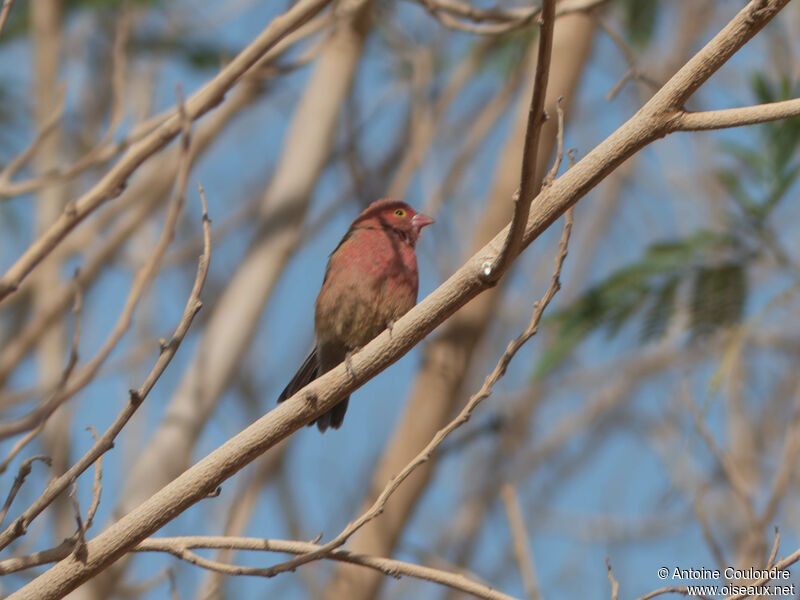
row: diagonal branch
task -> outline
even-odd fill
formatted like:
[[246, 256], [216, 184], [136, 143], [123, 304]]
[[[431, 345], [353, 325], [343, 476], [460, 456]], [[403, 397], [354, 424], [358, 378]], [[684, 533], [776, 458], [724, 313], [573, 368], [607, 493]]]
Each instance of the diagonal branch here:
[[[472, 257], [445, 282], [394, 324], [391, 333], [386, 330], [352, 357], [350, 367], [341, 364], [313, 382], [208, 455], [89, 542], [87, 564], [63, 560], [10, 596], [10, 600], [22, 599], [55, 600], [82, 584], [119, 558], [129, 549], [163, 526], [196, 502], [208, 496], [217, 486], [277, 443], [333, 407], [337, 402], [401, 357], [425, 336], [470, 300], [491, 286], [481, 274], [487, 260], [492, 264], [509, 233], [507, 226]], [[710, 41], [639, 111], [575, 165], [540, 193], [529, 216], [522, 240], [524, 248], [540, 235], [561, 215], [627, 159], [645, 146], [669, 133], [668, 123], [689, 96], [740, 48], [756, 35], [789, 0], [757, 1], [749, 3]]]
[[536, 69], [523, 151], [519, 193], [514, 196], [515, 207], [508, 234], [502, 250], [493, 263], [488, 265], [483, 273], [491, 283], [497, 282], [522, 249], [522, 239], [530, 210], [531, 203], [541, 188], [541, 182], [536, 183], [536, 173], [540, 134], [545, 120], [544, 105], [549, 75], [552, 50], [555, 15], [555, 0], [543, 0]]
[[3, 28], [9, 15], [14, 2], [14, 0], [4, 0], [2, 6], [0, 9], [0, 33], [2, 33]]
[[86, 453], [66, 472], [50, 482], [40, 497], [0, 534], [0, 548], [5, 548], [14, 540], [23, 535], [31, 521], [43, 511], [81, 474], [98, 461], [100, 457], [114, 446], [114, 440], [142, 403], [172, 360], [192, 323], [194, 318], [202, 306], [199, 296], [205, 283], [209, 265], [211, 248], [210, 235], [210, 225], [204, 192], [200, 187], [200, 192], [203, 210], [204, 250], [198, 262], [197, 274], [182, 317], [169, 341], [162, 345], [160, 354], [144, 382], [138, 389], [130, 390], [130, 398], [115, 420]]
[[[119, 195], [123, 190], [130, 175], [143, 163], [159, 151], [180, 133], [182, 125], [176, 110], [171, 118], [140, 141], [132, 146], [110, 171], [83, 196], [69, 205], [67, 209], [23, 254], [0, 279], [0, 301], [15, 291], [28, 274], [85, 218], [106, 201]], [[190, 121], [194, 121], [221, 103], [227, 91], [233, 87], [247, 70], [255, 64], [265, 53], [293, 31], [309, 20], [331, 2], [331, 0], [300, 0], [282, 15], [274, 19], [251, 44], [245, 48], [215, 77], [186, 101], [186, 113]]]

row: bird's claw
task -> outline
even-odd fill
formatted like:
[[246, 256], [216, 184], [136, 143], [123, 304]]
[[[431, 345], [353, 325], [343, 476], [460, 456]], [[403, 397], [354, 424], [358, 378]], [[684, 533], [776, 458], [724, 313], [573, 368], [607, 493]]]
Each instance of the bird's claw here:
[[347, 352], [345, 356], [345, 360], [344, 360], [347, 372], [351, 377], [355, 378], [356, 376], [352, 363], [352, 358], [353, 352]]

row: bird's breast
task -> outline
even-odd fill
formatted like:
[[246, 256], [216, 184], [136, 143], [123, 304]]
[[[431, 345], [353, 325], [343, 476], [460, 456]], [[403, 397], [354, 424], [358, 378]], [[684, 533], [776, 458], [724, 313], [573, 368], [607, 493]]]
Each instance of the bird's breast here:
[[345, 352], [362, 347], [378, 334], [391, 322], [403, 315], [416, 303], [418, 287], [417, 263], [413, 247], [381, 230], [363, 230], [355, 232], [347, 238], [331, 256], [323, 285], [316, 302], [315, 329], [319, 344]]

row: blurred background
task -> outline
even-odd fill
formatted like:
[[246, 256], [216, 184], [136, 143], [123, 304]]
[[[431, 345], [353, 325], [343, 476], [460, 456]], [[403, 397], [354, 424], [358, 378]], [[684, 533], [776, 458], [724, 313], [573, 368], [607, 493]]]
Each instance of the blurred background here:
[[[1, 524], [7, 526], [94, 443], [87, 425], [104, 432], [144, 380], [183, 313], [203, 247], [198, 182], [205, 188], [212, 222], [212, 259], [201, 310], [175, 358], [103, 460], [102, 495], [89, 538], [273, 407], [277, 397], [313, 344], [313, 305], [330, 254], [359, 210], [378, 197], [393, 196], [436, 218], [417, 244], [422, 299], [508, 222], [519, 175], [538, 33], [526, 2], [475, 2], [479, 15], [442, 11], [424, 0], [355, 0], [322, 12], [275, 48], [228, 93], [224, 102], [193, 125], [187, 203], [153, 283], [140, 291], [130, 324], [118, 324], [140, 268], [152, 257], [175, 185], [181, 153], [177, 140], [140, 166], [122, 191], [77, 227], [0, 307], [0, 496], [5, 497], [26, 458], [48, 455], [51, 467], [37, 460]], [[519, 353], [492, 395], [390, 499], [385, 512], [353, 537], [348, 549], [461, 572], [517, 597], [610, 598], [606, 557], [626, 598], [687, 580], [659, 580], [657, 569], [764, 566], [779, 527], [782, 557], [800, 546], [796, 463], [800, 442], [800, 151], [800, 119], [724, 131], [671, 135], [636, 154], [579, 201], [560, 292], [545, 314], [540, 332]], [[284, 1], [18, 0], [0, 34], [0, 267], [4, 273], [45, 228], [109, 170], [119, 156], [184, 96], [197, 90], [292, 3]], [[218, 497], [202, 501], [165, 527], [158, 535], [231, 535], [304, 540], [333, 538], [475, 393], [507, 345], [528, 324], [533, 304], [547, 290], [561, 229], [561, 221], [529, 246], [500, 285], [471, 302], [403, 358], [354, 394], [343, 428], [322, 435], [310, 428], [299, 431], [225, 483]], [[624, 122], [742, 7], [731, 0], [608, 0], [583, 3], [557, 20], [539, 171], [541, 178], [554, 161], [556, 97], [563, 96], [565, 146], [579, 159]], [[460, 593], [408, 577], [397, 580], [324, 560], [272, 579], [218, 576], [164, 554], [147, 554], [125, 559], [69, 596], [73, 598], [458, 598]], [[696, 111], [747, 105], [800, 96], [800, 5], [793, 2], [692, 97], [685, 108]], [[0, 560], [56, 546], [76, 530], [73, 501], [63, 493]], [[46, 420], [37, 411], [88, 365], [98, 367]], [[266, 566], [285, 558], [276, 554], [200, 552], [205, 556], [242, 565]], [[47, 566], [7, 574], [0, 583], [3, 594], [18, 589]], [[77, 480], [76, 498], [84, 514], [92, 499], [92, 469]], [[531, 548], [523, 570], [515, 555], [514, 537]]]

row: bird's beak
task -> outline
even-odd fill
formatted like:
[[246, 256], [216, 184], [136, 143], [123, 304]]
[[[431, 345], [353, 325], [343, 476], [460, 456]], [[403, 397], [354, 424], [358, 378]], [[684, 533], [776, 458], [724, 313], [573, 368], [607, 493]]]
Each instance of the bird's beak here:
[[420, 230], [424, 227], [433, 223], [434, 223], [434, 219], [423, 214], [415, 214], [412, 220], [412, 225], [418, 230]]

